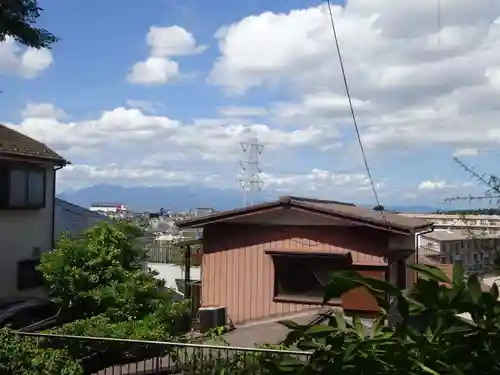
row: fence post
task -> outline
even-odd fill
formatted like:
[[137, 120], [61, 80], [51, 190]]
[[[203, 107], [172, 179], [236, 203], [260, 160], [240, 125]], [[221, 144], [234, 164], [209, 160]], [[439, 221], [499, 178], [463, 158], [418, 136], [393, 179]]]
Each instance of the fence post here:
[[181, 248], [184, 250], [184, 263], [185, 271], [184, 276], [185, 274], [185, 278], [184, 282], [185, 286], [184, 294], [186, 298], [190, 298], [191, 296], [191, 288], [190, 284], [191, 282], [190, 278], [191, 258], [191, 245], [187, 245]]

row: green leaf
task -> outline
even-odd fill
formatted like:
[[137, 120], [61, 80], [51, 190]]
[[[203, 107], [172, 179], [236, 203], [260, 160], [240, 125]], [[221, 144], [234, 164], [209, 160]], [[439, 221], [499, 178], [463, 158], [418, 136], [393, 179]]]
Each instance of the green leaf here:
[[296, 372], [298, 368], [302, 368], [305, 364], [304, 362], [295, 358], [286, 358], [282, 360], [281, 360], [278, 365], [278, 369], [284, 372]]
[[498, 287], [496, 283], [493, 283], [492, 287], [490, 289], [490, 293], [492, 296], [494, 300], [498, 300], [499, 296], [499, 291]]
[[346, 328], [346, 323], [345, 316], [342, 312], [338, 311], [337, 311], [334, 316], [338, 329], [343, 330], [347, 329]]
[[307, 329], [305, 332], [306, 335], [310, 335], [314, 336], [319, 335], [323, 336], [325, 334], [329, 334], [338, 330], [334, 327], [328, 325], [322, 324], [316, 324]]
[[294, 330], [301, 329], [305, 327], [305, 326], [299, 324], [291, 320], [284, 320], [277, 322], [289, 329]]
[[385, 293], [395, 296], [400, 295], [401, 291], [393, 285], [385, 281], [374, 278], [366, 277], [355, 271], [337, 271], [332, 273], [331, 278], [325, 289], [324, 303], [332, 298], [338, 298], [347, 292], [358, 287], [365, 287], [377, 301], [382, 308], [387, 309], [387, 302], [385, 298]]
[[353, 325], [358, 335], [358, 337], [365, 337], [365, 328], [362, 323], [359, 317], [360, 316], [355, 315], [354, 317], [353, 315]]
[[469, 276], [467, 283], [467, 288], [468, 292], [474, 303], [478, 303], [481, 297], [482, 293], [480, 283], [477, 276], [473, 274]]
[[440, 374], [434, 370], [430, 368], [423, 363], [415, 359], [413, 359], [412, 362], [413, 362], [421, 369], [426, 373], [433, 375], [442, 375]]
[[417, 272], [426, 279], [435, 281], [440, 282], [451, 283], [451, 281], [445, 274], [442, 270], [434, 266], [421, 264], [411, 264], [407, 266]]
[[463, 266], [459, 264], [453, 266], [453, 284], [458, 286], [464, 284], [464, 279], [465, 271]]
[[356, 343], [351, 343], [345, 350], [343, 354], [343, 358], [342, 358], [344, 362], [347, 362], [351, 360], [353, 356], [353, 354], [358, 347], [358, 344]]
[[359, 283], [356, 281], [355, 272], [347, 271], [339, 271], [332, 273], [332, 274], [328, 283], [325, 288], [323, 300], [323, 305], [327, 302], [332, 299], [340, 298], [345, 293], [359, 286]]
[[372, 322], [371, 333], [371, 337], [373, 337], [381, 333], [383, 328], [383, 323], [385, 322], [386, 318], [385, 316], [381, 315], [380, 315]]

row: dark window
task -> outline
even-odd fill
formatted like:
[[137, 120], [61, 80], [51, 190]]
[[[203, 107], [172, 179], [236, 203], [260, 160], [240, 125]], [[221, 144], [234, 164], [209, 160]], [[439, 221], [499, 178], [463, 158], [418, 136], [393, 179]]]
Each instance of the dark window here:
[[275, 289], [274, 294], [276, 299], [287, 299], [308, 302], [321, 302], [324, 294], [324, 290], [329, 280], [330, 274], [336, 270], [348, 268], [352, 263], [350, 256], [340, 255], [320, 256], [316, 256], [301, 254], [271, 254], [273, 257], [273, 261], [275, 269]]
[[0, 164], [0, 207], [5, 208], [43, 208], [45, 204], [46, 182], [46, 173], [45, 169], [35, 166], [25, 165], [20, 165]]
[[18, 261], [18, 289], [22, 290], [39, 287], [43, 285], [44, 281], [43, 275], [36, 269], [39, 264], [39, 260], [28, 260]]

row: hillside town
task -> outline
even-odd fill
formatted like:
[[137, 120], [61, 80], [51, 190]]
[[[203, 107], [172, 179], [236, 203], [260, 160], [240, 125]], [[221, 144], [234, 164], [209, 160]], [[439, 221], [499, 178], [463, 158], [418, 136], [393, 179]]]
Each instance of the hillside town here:
[[[493, 169], [496, 157], [481, 158], [499, 143], [496, 129], [486, 128], [466, 111], [482, 106], [493, 120], [498, 108], [485, 98], [500, 91], [500, 56], [491, 51], [500, 46], [500, 6], [438, 0], [437, 4], [351, 1], [314, 4], [237, 4], [198, 8], [204, 18], [196, 30], [196, 3], [138, 6], [123, 3], [55, 5], [43, 0], [0, 1], [0, 75], [13, 75], [5, 83], [4, 116], [23, 101], [22, 118], [0, 124], [0, 375], [148, 375], [290, 375], [492, 375], [500, 373], [500, 176], [480, 173], [461, 158], [477, 158]], [[144, 41], [148, 55], [131, 66], [120, 82], [113, 74], [121, 62], [132, 58], [135, 45], [130, 35], [146, 25], [150, 28]], [[222, 205], [212, 197], [232, 194], [229, 188], [210, 196], [214, 184], [226, 188], [229, 180], [241, 188], [241, 204]], [[410, 158], [422, 134], [435, 136], [436, 149], [423, 162]], [[452, 182], [445, 162], [431, 157], [447, 155], [476, 183]], [[421, 207], [436, 201], [470, 203], [466, 209], [388, 209], [408, 200], [413, 203], [399, 207]], [[162, 194], [164, 186], [174, 186], [193, 207], [178, 211]], [[64, 192], [83, 193], [91, 185], [107, 191], [90, 204], [78, 204]], [[138, 209], [123, 196], [127, 188], [147, 195], [155, 210]], [[101, 101], [116, 101], [117, 94], [126, 96], [127, 106], [103, 112], [98, 120], [93, 119]], [[56, 97], [57, 91], [72, 115], [47, 103], [29, 102], [36, 97]], [[237, 148], [246, 155], [237, 178], [231, 175]], [[214, 61], [210, 72], [202, 62], [190, 65], [184, 61], [204, 54]], [[384, 178], [373, 177], [371, 168], [386, 160]], [[428, 15], [437, 12], [437, 31], [426, 31]], [[359, 82], [350, 86], [343, 61], [348, 62]], [[335, 153], [335, 163], [353, 166], [350, 172], [319, 166], [331, 164]], [[478, 135], [458, 123], [461, 117], [481, 128]], [[93, 27], [75, 25], [73, 15], [94, 21]], [[260, 156], [266, 146], [276, 158], [261, 164]], [[352, 150], [359, 151], [361, 172], [352, 165]], [[47, 29], [35, 23], [45, 12], [48, 8]], [[178, 24], [191, 25], [202, 37], [198, 39]], [[172, 102], [163, 105], [156, 95], [167, 92]], [[168, 9], [169, 26], [157, 26], [166, 20], [157, 16]], [[41, 76], [53, 64], [58, 76]], [[280, 174], [271, 168], [286, 166], [294, 171]], [[468, 73], [468, 78], [456, 89], [449, 89]], [[334, 57], [340, 68], [333, 73], [330, 58]], [[464, 22], [466, 12], [481, 21]], [[207, 118], [211, 105], [219, 117]], [[465, 41], [486, 38], [480, 46]], [[304, 165], [312, 166], [306, 174], [297, 172]], [[352, 122], [353, 132], [347, 137], [346, 124]], [[139, 93], [152, 100], [130, 99]], [[419, 56], [422, 66], [409, 64]], [[248, 106], [235, 106], [244, 97]], [[65, 38], [80, 44], [62, 44]], [[348, 46], [345, 60], [341, 45]], [[479, 55], [464, 55], [471, 49]]]

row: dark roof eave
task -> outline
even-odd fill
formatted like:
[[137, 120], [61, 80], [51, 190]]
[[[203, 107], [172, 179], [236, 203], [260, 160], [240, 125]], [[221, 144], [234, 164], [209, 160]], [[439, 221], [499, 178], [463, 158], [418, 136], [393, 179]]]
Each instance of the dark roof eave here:
[[351, 220], [363, 224], [374, 227], [378, 229], [407, 234], [414, 234], [429, 227], [433, 227], [432, 223], [417, 227], [413, 227], [399, 224], [392, 222], [388, 222], [382, 223], [378, 221], [374, 220], [370, 218], [353, 215], [337, 212], [333, 212], [329, 210], [313, 207], [305, 204], [295, 202], [292, 204], [310, 212], [317, 213], [335, 218], [346, 220]]
[[203, 226], [209, 224], [225, 220], [235, 216], [242, 216], [240, 215], [248, 216], [256, 214], [269, 209], [281, 206], [281, 201], [265, 203], [251, 207], [247, 207], [221, 212], [216, 213], [206, 216], [183, 220], [176, 222], [177, 228], [198, 228]]
[[63, 167], [71, 164], [71, 162], [61, 157], [62, 158], [49, 157], [30, 155], [21, 154], [17, 153], [3, 152], [0, 151], [0, 155], [3, 155], [10, 158], [16, 159], [33, 160], [37, 160], [42, 161]]
[[[398, 223], [382, 223], [372, 219], [358, 216], [341, 213], [337, 213], [317, 207], [313, 207], [301, 202], [294, 201], [287, 207], [294, 207], [314, 213], [341, 219], [355, 221], [364, 224], [383, 230], [388, 230], [394, 232], [406, 234], [413, 234], [433, 227], [432, 223], [425, 224], [417, 227], [412, 227], [396, 224]], [[199, 218], [188, 219], [177, 223], [178, 228], [198, 228], [208, 224], [222, 221], [240, 215], [250, 216], [269, 209], [287, 206], [280, 201], [267, 203], [248, 208], [243, 208], [219, 213]]]

